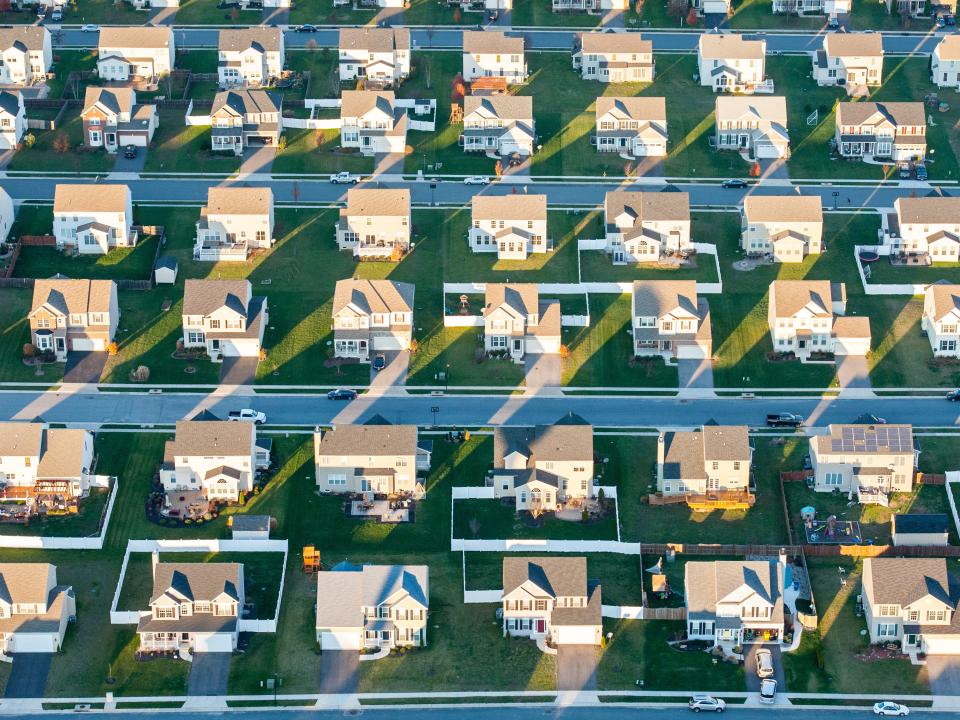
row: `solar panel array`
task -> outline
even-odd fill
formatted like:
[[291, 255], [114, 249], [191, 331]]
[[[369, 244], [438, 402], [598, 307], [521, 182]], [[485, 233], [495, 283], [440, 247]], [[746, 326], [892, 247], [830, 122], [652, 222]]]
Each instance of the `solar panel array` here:
[[864, 425], [842, 425], [840, 437], [833, 436], [831, 440], [832, 452], [856, 453], [861, 452], [871, 453], [882, 452], [895, 453], [912, 451], [913, 447], [911, 427], [899, 425], [888, 426], [884, 425], [869, 426]]

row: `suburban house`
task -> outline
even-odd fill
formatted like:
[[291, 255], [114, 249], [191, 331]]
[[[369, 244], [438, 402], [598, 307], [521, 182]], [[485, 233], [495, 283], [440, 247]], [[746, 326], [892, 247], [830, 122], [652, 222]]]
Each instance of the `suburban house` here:
[[754, 96], [721, 96], [716, 99], [715, 108], [716, 125], [715, 140], [717, 149], [738, 151], [749, 161], [764, 159], [784, 159], [790, 156], [786, 100], [783, 96], [758, 97]]
[[652, 41], [642, 39], [640, 33], [615, 33], [594, 32], [581, 34], [575, 42], [573, 54], [573, 68], [579, 70], [583, 79], [611, 83], [628, 82], [653, 82], [655, 72]]
[[851, 12], [852, 0], [773, 0], [772, 9], [773, 14], [794, 14], [800, 16], [811, 14], [824, 15], [834, 18], [840, 15], [847, 15]]
[[919, 653], [930, 655], [960, 655], [960, 581], [949, 572], [946, 558], [877, 558], [864, 558], [862, 578], [862, 601], [870, 642], [875, 644], [898, 643], [904, 653], [914, 657]]
[[698, 16], [702, 17], [707, 15], [722, 16], [726, 17], [730, 13], [731, 7], [731, 0], [691, 0], [690, 7], [695, 10]]
[[34, 285], [32, 305], [28, 318], [30, 326], [32, 344], [41, 352], [53, 352], [58, 362], [65, 362], [69, 352], [105, 351], [114, 338], [120, 317], [116, 284], [113, 280], [57, 279], [37, 279]]
[[561, 338], [561, 310], [559, 300], [540, 300], [538, 284], [532, 283], [515, 283], [509, 284], [487, 283], [485, 293], [485, 305], [483, 313], [484, 327], [484, 345], [487, 353], [503, 353], [515, 362], [521, 362], [527, 353], [538, 354], [555, 354], [560, 352]]
[[132, 196], [128, 186], [117, 184], [56, 184], [53, 211], [53, 233], [56, 239], [56, 248], [62, 250], [67, 247], [79, 254], [106, 254], [111, 249], [119, 247], [131, 247], [137, 244], [138, 234], [133, 228]]
[[351, 250], [354, 256], [362, 258], [389, 258], [408, 252], [410, 245], [410, 189], [382, 189], [348, 189], [346, 207], [341, 209], [336, 231], [336, 241], [340, 250]]
[[314, 433], [314, 448], [316, 484], [320, 492], [341, 494], [372, 493], [389, 496], [423, 496], [426, 487], [417, 479], [418, 428], [414, 425], [388, 425], [375, 424], [359, 425], [343, 424], [326, 431], [318, 430]]
[[494, 464], [491, 481], [495, 498], [515, 498], [516, 511], [553, 511], [572, 501], [576, 502], [593, 497], [594, 458], [593, 427], [578, 417], [565, 417], [553, 424], [530, 427], [495, 427], [494, 432]]
[[602, 96], [596, 99], [596, 147], [599, 152], [614, 152], [632, 157], [664, 157], [667, 153], [668, 138], [665, 97], [624, 97]]
[[673, 193], [622, 191], [610, 191], [605, 194], [604, 207], [604, 220], [606, 243], [605, 250], [615, 264], [629, 263], [656, 262], [665, 256], [691, 250], [689, 197], [688, 193]]
[[404, 153], [406, 145], [406, 136], [408, 124], [407, 111], [396, 104], [394, 92], [382, 90], [364, 90], [358, 91], [344, 90], [341, 95], [341, 104], [340, 113], [342, 125], [340, 131], [341, 146], [345, 148], [357, 148], [365, 155], [389, 153]]
[[503, 158], [514, 155], [527, 156], [532, 155], [536, 135], [533, 114], [533, 98], [529, 96], [504, 95], [482, 96], [471, 96], [464, 97], [464, 129], [460, 141], [466, 152], [477, 151]]
[[926, 116], [923, 102], [863, 102], [842, 102], [837, 105], [835, 137], [836, 148], [841, 156], [871, 161], [904, 162], [910, 161], [923, 162], [926, 152]]
[[587, 559], [583, 557], [546, 556], [542, 557], [524, 557], [508, 556], [503, 559], [502, 627], [504, 636], [527, 637], [536, 640], [538, 644], [561, 645], [600, 645], [602, 641], [601, 594], [600, 581], [587, 577]]
[[524, 82], [528, 75], [524, 52], [524, 37], [509, 37], [500, 31], [464, 31], [463, 36], [463, 78], [467, 83], [482, 77], [505, 77], [509, 83], [514, 84]]
[[269, 466], [269, 458], [258, 454], [255, 423], [212, 420], [185, 420], [176, 422], [175, 438], [165, 443], [163, 460], [159, 472], [160, 482], [166, 494], [193, 492], [212, 502], [238, 502], [240, 493], [252, 492], [257, 470]]
[[282, 96], [273, 92], [256, 89], [237, 88], [218, 92], [214, 99], [210, 115], [212, 150], [242, 155], [248, 146], [261, 145], [277, 145], [282, 131]]
[[23, 653], [55, 653], [61, 649], [68, 622], [74, 621], [76, 617], [75, 595], [72, 587], [57, 584], [57, 567], [53, 564], [9, 562], [0, 564], [0, 655], [7, 656]]
[[947, 546], [949, 542], [949, 535], [952, 523], [947, 513], [915, 513], [901, 514], [893, 514], [891, 522], [891, 535], [894, 546]]
[[684, 566], [684, 590], [688, 639], [706, 641], [727, 650], [749, 644], [761, 644], [780, 641], [784, 630], [784, 582], [787, 571], [785, 554], [778, 560], [689, 561]]
[[960, 285], [939, 282], [928, 286], [924, 292], [924, 301], [921, 328], [927, 335], [934, 357], [960, 357]]
[[879, 425], [845, 424], [830, 424], [824, 432], [810, 437], [810, 457], [814, 478], [814, 489], [819, 492], [838, 492], [857, 497], [859, 502], [887, 504], [887, 495], [893, 492], [908, 492], [912, 489], [918, 453], [915, 447], [911, 425], [884, 424]]
[[390, 649], [397, 647], [423, 647], [427, 645], [427, 624], [429, 612], [429, 568], [425, 565], [353, 565], [343, 561], [329, 570], [317, 573], [316, 638], [322, 650], [365, 650], [369, 648]]
[[15, 213], [12, 199], [7, 191], [0, 188], [0, 243], [6, 242], [15, 219]]
[[634, 355], [638, 357], [661, 357], [666, 362], [682, 359], [709, 359], [712, 355], [712, 336], [709, 305], [706, 298], [698, 298], [696, 284], [693, 280], [651, 280], [634, 282], [632, 290], [632, 327]]
[[142, 80], [153, 82], [171, 73], [175, 65], [175, 46], [172, 28], [153, 26], [105, 26], [100, 28], [98, 48], [97, 71], [99, 78], [105, 81], [119, 81]]
[[765, 40], [746, 40], [742, 34], [702, 33], [699, 38], [698, 53], [698, 61], [700, 84], [707, 87], [712, 87], [715, 92], [732, 92], [749, 94], [766, 90], [772, 93], [772, 82], [765, 81], [765, 57], [766, 45]]
[[131, 88], [111, 88], [95, 86], [88, 86], [85, 92], [84, 105], [81, 115], [83, 127], [83, 142], [88, 147], [96, 148], [101, 147], [110, 153], [116, 153], [119, 148], [129, 145], [144, 147], [149, 145], [158, 126], [158, 116], [155, 104], [138, 104], [135, 91]]
[[285, 62], [283, 33], [279, 27], [258, 26], [241, 29], [224, 29], [219, 31], [218, 48], [218, 78], [220, 87], [224, 88], [239, 85], [257, 87], [268, 84], [281, 77]]
[[237, 648], [240, 612], [245, 602], [243, 565], [238, 563], [175, 562], [160, 562], [156, 552], [152, 560], [152, 587], [148, 611], [142, 611], [137, 628], [140, 652], [160, 651], [193, 653], [200, 652], [230, 653]]
[[729, 426], [707, 425], [696, 431], [665, 431], [659, 433], [657, 449], [657, 491], [664, 496], [714, 497], [719, 498], [732, 495], [743, 497], [750, 496], [750, 476], [753, 451], [746, 426]]
[[499, 196], [478, 194], [472, 197], [472, 224], [468, 231], [469, 246], [473, 252], [496, 252], [499, 260], [524, 260], [531, 254], [547, 252], [549, 243], [547, 232], [547, 195], [516, 194]]
[[200, 208], [200, 217], [196, 224], [196, 237], [193, 253], [194, 260], [207, 261], [246, 261], [252, 251], [270, 248], [274, 240], [274, 207], [272, 190], [268, 187], [210, 186], [208, 190], [207, 205]]
[[371, 354], [388, 351], [403, 351], [411, 349], [415, 284], [386, 280], [345, 279], [337, 281], [331, 310], [334, 334], [334, 357], [357, 358], [362, 362], [370, 362]]
[[28, 85], [45, 81], [47, 72], [51, 69], [53, 61], [51, 36], [48, 28], [38, 25], [14, 25], [0, 28], [0, 85]]
[[383, 28], [361, 27], [359, 28], [340, 28], [339, 33], [339, 76], [341, 81], [356, 79], [362, 79], [368, 87], [389, 87], [396, 86], [410, 75], [411, 47], [410, 30], [406, 28]]
[[253, 296], [251, 282], [245, 279], [230, 280], [188, 279], [185, 282], [182, 314], [183, 340], [184, 348], [203, 348], [213, 362], [220, 362], [226, 357], [260, 358], [264, 331], [268, 320], [267, 298], [263, 296]]
[[846, 284], [824, 280], [776, 280], [769, 287], [768, 320], [774, 352], [791, 353], [802, 361], [814, 360], [813, 354], [866, 355], [870, 349], [871, 331], [868, 317], [844, 317], [846, 310]]
[[892, 256], [907, 256], [928, 263], [960, 261], [960, 198], [942, 196], [918, 198], [903, 197], [895, 200], [893, 210], [881, 211], [881, 225], [883, 245], [889, 248]]
[[931, 67], [930, 76], [931, 82], [940, 87], [947, 87], [960, 88], [960, 36], [954, 35], [946, 35], [936, 46], [931, 55]]
[[26, 120], [23, 94], [15, 91], [1, 90], [0, 95], [0, 149], [17, 149], [26, 130]]
[[81, 429], [51, 428], [44, 422], [1, 422], [0, 427], [0, 484], [5, 492], [8, 488], [27, 488], [32, 493], [55, 493], [76, 498], [85, 496], [91, 487], [100, 485], [93, 474], [94, 462], [94, 445], [92, 432]]
[[[926, 0], [886, 0], [887, 9], [889, 13], [900, 15], [906, 13], [913, 17], [918, 17], [924, 15], [928, 4]], [[929, 5], [947, 9], [953, 14], [956, 10], [956, 0], [936, 0]]]
[[768, 196], [751, 194], [746, 197], [742, 211], [741, 234], [741, 248], [749, 255], [760, 255], [772, 257], [775, 262], [801, 262], [809, 255], [819, 254], [822, 250], [823, 216], [820, 197], [813, 196], [788, 195], [782, 196]]
[[592, 14], [614, 10], [626, 10], [629, 6], [628, 0], [552, 0], [552, 12], [557, 13], [580, 12], [587, 12]]
[[814, 78], [820, 86], [835, 85], [847, 85], [848, 93], [853, 94], [853, 89], [863, 86], [878, 86], [882, 84], [883, 61], [882, 35], [874, 33], [830, 33], [825, 36], [822, 48], [812, 52]]

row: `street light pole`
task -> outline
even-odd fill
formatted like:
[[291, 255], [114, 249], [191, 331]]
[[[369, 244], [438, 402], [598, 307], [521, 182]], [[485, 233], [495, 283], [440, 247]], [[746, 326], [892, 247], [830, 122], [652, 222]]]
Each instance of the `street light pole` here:
[[450, 364], [448, 363], [446, 364], [445, 383], [445, 393], [447, 393], [449, 389]]

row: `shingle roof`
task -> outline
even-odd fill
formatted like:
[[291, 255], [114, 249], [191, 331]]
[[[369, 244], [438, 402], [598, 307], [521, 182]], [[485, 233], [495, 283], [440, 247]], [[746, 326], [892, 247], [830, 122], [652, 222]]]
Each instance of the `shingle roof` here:
[[960, 197], [935, 197], [913, 198], [905, 197], [896, 199], [894, 204], [899, 224], [943, 224], [960, 225]]
[[265, 52], [272, 52], [279, 51], [282, 37], [281, 29], [277, 27], [258, 26], [239, 29], [224, 29], [219, 31], [218, 48], [219, 52], [241, 52], [251, 47], [255, 47]]
[[415, 290], [414, 284], [385, 280], [362, 280], [346, 279], [336, 282], [332, 311], [334, 317], [350, 304], [355, 305], [368, 314], [375, 313], [412, 312]]
[[0, 91], [0, 109], [5, 113], [15, 117], [19, 114], [23, 99], [21, 93], [6, 90]]
[[39, 457], [43, 442], [45, 425], [41, 423], [15, 422], [0, 422], [0, 457], [19, 456]]
[[406, 28], [379, 28], [364, 27], [360, 28], [340, 28], [339, 33], [339, 46], [341, 50], [347, 49], [364, 50], [376, 53], [385, 53], [397, 50], [409, 50], [411, 45], [410, 40], [410, 31]]
[[860, 102], [842, 102], [838, 103], [836, 114], [836, 123], [842, 125], [860, 125], [866, 123], [874, 114], [879, 113], [896, 126], [926, 126], [926, 116], [923, 102], [876, 102], [862, 101]]
[[518, 193], [499, 196], [489, 195], [474, 195], [472, 201], [472, 219], [479, 220], [501, 219], [508, 220], [547, 220], [547, 195], [531, 195]]
[[92, 312], [108, 312], [115, 288], [115, 284], [113, 280], [60, 279], [38, 280], [34, 284], [31, 314], [46, 303], [66, 315], [73, 313], [80, 314]]
[[747, 428], [743, 426], [704, 426], [699, 432], [681, 431], [661, 433], [660, 440], [663, 444], [663, 479], [686, 479], [707, 478], [706, 462], [719, 461], [737, 461], [748, 462], [750, 458], [750, 448]]
[[815, 222], [822, 223], [823, 217], [820, 197], [814, 196], [778, 195], [772, 196], [751, 194], [747, 196], [744, 205], [744, 211], [747, 222], [769, 222], [773, 223], [794, 222]]
[[507, 595], [528, 581], [534, 584], [550, 597], [585, 597], [587, 593], [587, 561], [585, 557], [560, 557], [556, 556], [530, 557], [507, 556], [503, 560], [502, 578], [503, 582], [503, 594]]
[[745, 40], [743, 35], [728, 33], [723, 34], [713, 33], [702, 33], [699, 40], [699, 50], [701, 57], [712, 59], [763, 59], [765, 55], [765, 40]]
[[775, 560], [754, 560], [750, 561], [688, 561], [685, 566], [685, 590], [688, 618], [713, 617], [718, 603], [745, 584], [755, 594], [773, 605], [773, 622], [780, 622], [783, 618], [783, 599], [782, 595], [783, 573], [779, 562]]
[[45, 436], [44, 451], [41, 456], [37, 470], [38, 478], [50, 479], [63, 478], [78, 478], [84, 470], [90, 470], [83, 466], [84, 445], [89, 436], [87, 430], [75, 429], [52, 428], [46, 430]]
[[933, 299], [934, 319], [938, 320], [953, 311], [960, 311], [960, 285], [955, 284], [935, 283], [927, 287], [926, 294], [932, 294]]
[[522, 54], [524, 50], [524, 42], [523, 37], [508, 37], [501, 31], [465, 31], [463, 35], [463, 50], [468, 53], [475, 54]]
[[360, 117], [376, 107], [393, 117], [395, 104], [395, 95], [393, 91], [385, 90], [344, 90], [341, 94], [341, 117]]
[[858, 455], [874, 456], [879, 455], [894, 455], [914, 452], [913, 443], [912, 426], [901, 424], [868, 425], [852, 424], [830, 424], [826, 433], [813, 435], [810, 440], [811, 445], [818, 455], [836, 454], [848, 457]]
[[953, 607], [954, 603], [950, 594], [950, 581], [945, 558], [866, 558], [863, 564], [863, 583], [874, 603], [892, 605], [907, 606], [929, 595]]
[[406, 189], [385, 189], [349, 189], [347, 195], [347, 203], [344, 213], [347, 216], [408, 216], [410, 212], [410, 191]]
[[216, 214], [259, 215], [268, 214], [273, 206], [273, 199], [272, 190], [268, 187], [224, 187], [218, 186], [209, 188], [206, 209], [208, 215]]
[[592, 462], [594, 453], [593, 444], [593, 427], [588, 424], [571, 424], [560, 422], [550, 425], [526, 426], [513, 427], [509, 426], [499, 426], [494, 429], [494, 467], [500, 469], [504, 468], [504, 458], [512, 452], [518, 451], [530, 459], [528, 465], [532, 467], [537, 461], [550, 462], [577, 461]]
[[782, 96], [735, 96], [723, 95], [717, 97], [715, 101], [715, 110], [717, 122], [724, 122], [748, 116], [787, 127], [787, 113], [786, 98]]
[[833, 326], [833, 335], [838, 338], [855, 339], [867, 339], [871, 338], [870, 322], [868, 317], [858, 316], [839, 316], [834, 319]]
[[101, 184], [59, 184], [55, 185], [54, 206], [54, 213], [74, 214], [108, 212], [120, 213], [125, 211], [130, 193], [129, 186], [122, 184]]
[[429, 604], [429, 568], [424, 565], [365, 565], [359, 568], [347, 565], [342, 568], [318, 573], [317, 590], [316, 627], [362, 627], [364, 622], [363, 607], [377, 607], [398, 592], [404, 592], [426, 608]]
[[354, 425], [348, 424], [338, 426], [328, 431], [321, 433], [319, 441], [316, 445], [316, 455], [321, 456], [339, 457], [344, 456], [382, 456], [415, 455], [417, 447], [417, 427], [413, 425]]
[[634, 281], [632, 291], [633, 301], [632, 301], [634, 317], [660, 317], [667, 312], [679, 307], [691, 314], [696, 316], [698, 307], [696, 282], [692, 280], [651, 280], [647, 281]]
[[255, 432], [253, 423], [245, 422], [213, 421], [197, 421], [183, 420], [177, 422], [175, 438], [168, 446], [167, 450], [172, 457], [235, 456], [245, 456], [252, 454], [253, 440]]
[[622, 191], [611, 191], [606, 193], [604, 202], [605, 220], [607, 224], [613, 223], [615, 218], [625, 212], [635, 216], [634, 227], [639, 226], [642, 222], [673, 221], [690, 221], [689, 194], [684, 192], [673, 193]]
[[653, 54], [653, 41], [643, 39], [640, 33], [632, 32], [592, 32], [590, 33], [583, 33], [580, 37], [581, 48], [584, 53], [589, 54], [622, 53]]
[[242, 564], [236, 563], [212, 563], [158, 562], [153, 577], [153, 589], [151, 597], [151, 604], [172, 589], [193, 601], [212, 601], [225, 592], [230, 598], [240, 601]]
[[770, 284], [770, 296], [775, 303], [776, 316], [781, 318], [794, 316], [797, 312], [809, 305], [815, 306], [817, 315], [833, 315], [832, 304], [834, 300], [845, 299], [845, 288], [843, 283], [833, 283], [828, 280], [777, 280]]
[[237, 280], [186, 279], [184, 288], [183, 315], [206, 316], [226, 305], [246, 317], [247, 307], [251, 299], [252, 289], [249, 280], [243, 279]]
[[501, 95], [485, 96], [476, 96], [472, 95], [464, 98], [464, 117], [468, 116], [473, 113], [482, 110], [494, 116], [507, 120], [531, 120], [533, 116], [533, 98], [529, 96]]
[[217, 92], [215, 96], [211, 110], [211, 116], [225, 107], [229, 107], [235, 112], [240, 115], [264, 113], [278, 113], [282, 103], [282, 98], [279, 94], [269, 91], [258, 89], [247, 89], [242, 88]]
[[236, 514], [231, 516], [232, 520], [231, 530], [235, 532], [239, 531], [244, 532], [262, 532], [270, 530], [271, 520], [271, 516], [266, 515]]
[[134, 105], [134, 92], [132, 88], [116, 88], [93, 86], [87, 86], [85, 91], [84, 104], [82, 114], [86, 114], [93, 106], [99, 104], [114, 114], [129, 113]]
[[[596, 99], [596, 117], [599, 118], [614, 110], [632, 119], [663, 123], [667, 121], [665, 102], [665, 97], [635, 97], [601, 96]], [[653, 195], [674, 195], [677, 193], [649, 193]]]
[[824, 40], [824, 49], [829, 56], [836, 57], [860, 57], [883, 56], [882, 37], [880, 33], [860, 33], [836, 33], [828, 34]]
[[935, 49], [936, 54], [943, 60], [954, 61], [960, 60], [960, 35], [951, 34], [944, 37]]
[[0, 563], [0, 597], [11, 604], [22, 603], [26, 604], [47, 603], [50, 586], [55, 584], [56, 567], [47, 563], [15, 563]]
[[115, 48], [133, 49], [152, 48], [168, 48], [173, 40], [173, 34], [171, 28], [167, 27], [145, 26], [105, 26], [100, 29], [98, 46], [101, 50]]
[[39, 51], [43, 49], [45, 41], [49, 36], [49, 32], [45, 27], [39, 26], [28, 26], [0, 27], [0, 50], [6, 49], [11, 47], [18, 42], [24, 45], [27, 50], [32, 51]]
[[537, 283], [513, 283], [509, 284], [497, 283], [487, 283], [485, 293], [485, 315], [505, 304], [525, 316], [533, 315], [539, 308], [539, 291]]

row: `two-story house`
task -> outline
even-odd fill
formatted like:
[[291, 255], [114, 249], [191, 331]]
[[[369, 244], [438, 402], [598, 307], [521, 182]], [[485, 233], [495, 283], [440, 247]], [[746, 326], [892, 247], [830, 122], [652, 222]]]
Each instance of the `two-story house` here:
[[196, 224], [196, 237], [193, 253], [194, 260], [205, 261], [246, 261], [252, 251], [271, 248], [274, 240], [274, 207], [272, 190], [268, 187], [249, 187], [229, 186], [208, 188], [207, 205], [200, 208], [200, 217]]
[[91, 486], [98, 486], [98, 482], [92, 474], [94, 463], [93, 433], [81, 429], [51, 428], [43, 422], [2, 422], [0, 426], [0, 483], [6, 488], [12, 487], [27, 488], [46, 492], [54, 489], [60, 494], [76, 498], [86, 496]]
[[84, 105], [81, 115], [83, 126], [83, 142], [88, 147], [96, 148], [101, 147], [110, 153], [116, 153], [119, 148], [131, 145], [142, 147], [148, 146], [158, 125], [158, 117], [155, 104], [138, 104], [135, 91], [131, 88], [110, 88], [94, 86], [88, 86], [85, 92]]
[[712, 335], [709, 304], [706, 298], [698, 298], [696, 284], [693, 280], [652, 280], [634, 282], [632, 290], [632, 327], [634, 355], [638, 357], [661, 357], [666, 362], [683, 358], [702, 359], [712, 357]]
[[615, 33], [593, 32], [583, 34], [576, 38], [573, 54], [573, 68], [580, 71], [582, 79], [609, 83], [632, 82], [652, 82], [655, 74], [652, 41], [642, 39], [641, 33]]
[[410, 246], [410, 191], [406, 189], [350, 189], [347, 193], [347, 206], [340, 210], [339, 221], [335, 228], [337, 245], [340, 250], [351, 250], [354, 256], [365, 258], [389, 258], [406, 253]]
[[758, 97], [722, 96], [715, 100], [715, 143], [717, 149], [738, 151], [749, 161], [764, 159], [784, 159], [790, 156], [786, 100], [783, 96]]
[[366, 280], [344, 279], [336, 283], [332, 309], [335, 357], [357, 358], [362, 362], [370, 362], [371, 353], [409, 350], [412, 343], [413, 313], [415, 290], [414, 284], [387, 280]]
[[368, 424], [364, 425], [338, 425], [327, 431], [318, 430], [314, 434], [314, 454], [316, 485], [321, 493], [351, 494], [372, 492], [380, 495], [423, 496], [426, 487], [417, 478], [418, 431], [416, 425], [390, 425]]
[[516, 154], [524, 157], [532, 155], [536, 135], [533, 114], [533, 98], [529, 96], [504, 95], [476, 96], [464, 97], [464, 128], [460, 142], [466, 152], [483, 152], [490, 156], [509, 157]]
[[100, 28], [98, 48], [97, 73], [101, 80], [123, 82], [131, 80], [144, 80], [154, 82], [158, 79], [171, 73], [175, 65], [175, 46], [173, 30], [169, 27], [147, 26], [105, 26]]
[[48, 29], [40, 25], [17, 25], [0, 28], [0, 85], [28, 85], [44, 81], [53, 63], [51, 36]]
[[822, 250], [823, 216], [820, 197], [816, 196], [787, 195], [783, 196], [770, 196], [751, 194], [746, 197], [742, 210], [741, 235], [741, 248], [749, 255], [771, 256], [776, 262], [801, 262], [809, 255], [819, 254]]
[[842, 157], [898, 162], [923, 162], [926, 152], [926, 116], [923, 102], [881, 102], [864, 101], [860, 102], [840, 102], [836, 111], [835, 141], [837, 150]]
[[960, 88], [960, 36], [951, 34], [944, 36], [934, 49], [931, 55], [931, 67], [930, 76], [931, 82], [940, 87], [947, 87]]
[[870, 349], [871, 332], [868, 317], [843, 317], [846, 312], [846, 284], [822, 280], [775, 280], [769, 287], [768, 320], [774, 352], [791, 353], [802, 361], [810, 360], [813, 353], [843, 355], [866, 355]]
[[532, 283], [513, 283], [509, 284], [487, 283], [485, 292], [484, 323], [484, 345], [487, 353], [503, 353], [516, 362], [521, 362], [527, 353], [540, 354], [555, 354], [560, 352], [561, 326], [561, 308], [558, 300], [540, 300], [538, 284]]
[[887, 497], [891, 492], [911, 492], [918, 457], [911, 426], [890, 424], [876, 425], [848, 424], [830, 424], [824, 433], [813, 435], [810, 439], [810, 458], [814, 476], [814, 489], [818, 492], [840, 492], [852, 497], [857, 496], [859, 502], [887, 504]]
[[524, 37], [507, 37], [503, 31], [464, 31], [463, 36], [463, 78], [467, 83], [481, 77], [505, 77], [510, 84], [525, 82], [528, 74], [524, 51]]
[[105, 351], [115, 336], [120, 316], [116, 284], [113, 280], [58, 279], [38, 280], [34, 284], [32, 304], [28, 319], [30, 326], [32, 344], [41, 352], [53, 352], [58, 362], [65, 362], [69, 352]]
[[593, 498], [595, 493], [593, 484], [594, 462], [593, 427], [577, 416], [563, 418], [552, 425], [505, 427], [495, 427], [494, 432], [494, 464], [491, 481], [495, 498], [514, 498], [517, 511], [554, 511], [569, 501]]
[[410, 32], [409, 28], [383, 28], [362, 27], [358, 28], [340, 28], [339, 33], [339, 75], [341, 82], [361, 78], [368, 87], [392, 87], [397, 85], [410, 75], [411, 47]]
[[792, 14], [800, 16], [813, 14], [824, 15], [835, 18], [839, 15], [847, 15], [851, 12], [852, 0], [773, 0], [772, 7], [773, 14]]
[[587, 558], [554, 556], [534, 557], [507, 556], [503, 559], [501, 611], [503, 636], [532, 638], [539, 644], [560, 645], [600, 645], [602, 641], [601, 588], [599, 580], [587, 578]]
[[138, 623], [139, 649], [144, 652], [161, 651], [212, 652], [229, 653], [237, 648], [240, 613], [245, 601], [244, 566], [238, 563], [172, 562], [160, 562], [155, 552], [152, 563], [152, 586], [148, 610], [142, 612]]
[[711, 642], [727, 651], [748, 644], [761, 644], [780, 641], [784, 630], [784, 581], [786, 573], [786, 558], [783, 554], [778, 560], [688, 561], [684, 567], [684, 589], [688, 639]]
[[666, 157], [668, 139], [665, 97], [625, 97], [601, 96], [596, 99], [596, 147], [599, 152], [615, 152], [633, 157]]
[[0, 563], [0, 654], [7, 656], [23, 653], [55, 653], [61, 649], [68, 622], [75, 620], [76, 614], [75, 594], [72, 587], [58, 584], [56, 566], [45, 563]]
[[683, 252], [691, 249], [689, 197], [688, 193], [672, 193], [621, 191], [608, 191], [604, 199], [605, 250], [615, 264], [628, 263], [656, 262], [666, 255]]
[[344, 90], [341, 95], [341, 123], [340, 136], [342, 148], [358, 148], [364, 156], [385, 153], [401, 153], [405, 152], [408, 121], [406, 110], [396, 104], [395, 95], [392, 90], [366, 90], [356, 91]]
[[496, 252], [499, 260], [525, 260], [529, 254], [546, 253], [549, 245], [547, 233], [547, 195], [514, 194], [501, 196], [485, 195], [474, 195], [472, 201], [472, 224], [468, 231], [468, 241], [472, 252]]
[[812, 51], [813, 75], [819, 86], [839, 85], [846, 86], [850, 94], [865, 86], [878, 86], [882, 84], [883, 59], [882, 35], [874, 33], [832, 33], [825, 36], [822, 49]]
[[924, 301], [921, 327], [929, 340], [934, 357], [960, 357], [960, 285], [938, 282], [927, 287], [924, 292]]
[[372, 648], [387, 649], [398, 647], [425, 647], [427, 643], [427, 625], [429, 610], [429, 568], [425, 565], [353, 565], [343, 561], [329, 570], [317, 573], [316, 638], [322, 650], [364, 650]]
[[26, 130], [27, 121], [26, 121], [24, 101], [22, 93], [4, 90], [0, 92], [0, 149], [17, 149]]
[[129, 186], [116, 184], [56, 184], [55, 189], [53, 211], [53, 232], [58, 250], [69, 247], [78, 254], [106, 254], [111, 249], [119, 247], [131, 247], [137, 244], [138, 234], [133, 228], [132, 198]]
[[285, 61], [283, 33], [279, 27], [258, 26], [241, 29], [224, 29], [219, 31], [218, 48], [218, 79], [220, 87], [224, 88], [239, 85], [257, 87], [268, 84], [281, 76]]
[[721, 16], [725, 17], [729, 15], [732, 7], [732, 0], [691, 0], [690, 6], [700, 18], [708, 15]]
[[876, 644], [899, 643], [903, 652], [912, 656], [922, 653], [928, 655], [960, 655], [960, 580], [949, 572], [946, 558], [894, 558], [864, 558], [862, 578], [862, 602], [870, 642]]
[[269, 91], [238, 88], [218, 92], [214, 99], [211, 111], [211, 136], [212, 150], [222, 152], [231, 152], [240, 156], [248, 146], [257, 144], [276, 145], [282, 132], [282, 95]]
[[913, 198], [905, 197], [895, 200], [893, 210], [881, 211], [882, 242], [893, 256], [907, 256], [927, 262], [957, 262], [960, 258], [960, 198], [941, 196], [937, 197]]
[[159, 473], [160, 482], [167, 495], [178, 492], [192, 491], [212, 502], [237, 502], [241, 493], [250, 492], [253, 488], [257, 470], [262, 469], [265, 463], [263, 458], [258, 459], [255, 424], [248, 422], [233, 422], [214, 420], [185, 420], [176, 422], [175, 438], [165, 443], [163, 460]]
[[260, 357], [264, 331], [268, 321], [268, 308], [266, 296], [253, 296], [250, 280], [229, 280], [187, 279], [185, 283], [182, 316], [183, 342], [185, 348], [204, 348], [213, 362], [220, 362], [226, 357]]
[[699, 38], [698, 53], [699, 81], [702, 86], [711, 87], [714, 92], [731, 92], [751, 94], [768, 85], [773, 85], [765, 80], [765, 57], [766, 45], [765, 40], [747, 40], [740, 34], [702, 33]]
[[552, 0], [551, 8], [554, 13], [584, 12], [593, 14], [616, 10], [623, 11], [629, 8], [629, 4], [628, 0]]
[[657, 449], [657, 491], [664, 496], [684, 495], [692, 497], [713, 495], [719, 497], [731, 494], [749, 496], [752, 450], [746, 426], [721, 426], [707, 425], [696, 431], [664, 431], [659, 434]]

